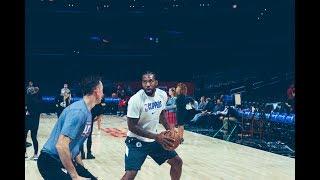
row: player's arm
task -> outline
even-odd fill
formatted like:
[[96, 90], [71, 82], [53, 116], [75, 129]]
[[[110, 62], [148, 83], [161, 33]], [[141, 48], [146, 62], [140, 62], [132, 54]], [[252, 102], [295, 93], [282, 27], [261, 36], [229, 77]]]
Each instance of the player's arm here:
[[76, 170], [72, 162], [72, 156], [69, 147], [70, 142], [75, 139], [79, 133], [79, 132], [83, 131], [83, 126], [85, 123], [86, 117], [84, 113], [80, 111], [73, 111], [68, 113], [67, 113], [65, 121], [61, 130], [61, 133], [55, 146], [58, 152], [60, 160], [65, 168], [69, 173], [72, 179], [76, 179], [80, 177], [76, 171]]
[[70, 138], [64, 135], [60, 135], [57, 142], [56, 147], [57, 150], [61, 161], [66, 170], [68, 171], [72, 179], [76, 179], [79, 176], [72, 162], [72, 159], [69, 147], [71, 140]]
[[151, 139], [155, 139], [158, 143], [163, 144], [170, 147], [173, 147], [173, 143], [172, 143], [174, 140], [170, 138], [164, 136], [162, 133], [158, 134], [153, 133], [145, 130], [138, 126], [138, 124], [139, 118], [132, 118], [128, 117], [127, 124], [128, 122], [128, 129], [135, 134], [137, 134], [137, 135]]
[[172, 127], [171, 129], [167, 122], [166, 115], [165, 117], [165, 112], [163, 109], [161, 113], [160, 112], [160, 116], [159, 120], [160, 124], [162, 124], [166, 130], [168, 130], [172, 129]]
[[138, 126], [138, 124], [139, 118], [132, 118], [128, 117], [127, 124], [128, 122], [128, 129], [135, 134], [137, 134], [137, 135], [151, 139], [156, 139], [157, 134], [155, 134], [151, 132], [145, 130]]
[[77, 163], [83, 166], [84, 167], [83, 161], [82, 160], [80, 152], [76, 157], [76, 159], [75, 159]]

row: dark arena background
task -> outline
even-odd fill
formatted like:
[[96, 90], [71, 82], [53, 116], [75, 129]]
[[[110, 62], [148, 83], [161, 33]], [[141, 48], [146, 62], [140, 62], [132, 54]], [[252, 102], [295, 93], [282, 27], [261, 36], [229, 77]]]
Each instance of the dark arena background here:
[[[216, 113], [217, 99], [221, 100], [229, 112], [220, 119], [210, 113], [195, 120], [195, 115], [202, 112], [196, 108], [189, 110], [189, 117], [186, 121], [185, 129], [187, 133], [185, 140], [177, 149], [181, 154], [185, 166], [198, 168], [196, 161], [185, 159], [183, 155], [200, 146], [207, 146], [201, 143], [205, 141], [212, 150], [193, 150], [200, 156], [209, 161], [204, 164], [217, 160], [212, 154], [219, 144], [209, 144], [213, 142], [228, 143], [220, 145], [225, 147], [238, 146], [235, 151], [224, 154], [235, 159], [260, 152], [269, 153], [262, 157], [277, 155], [269, 159], [253, 159], [235, 162], [236, 165], [225, 164], [226, 173], [210, 172], [211, 165], [207, 165], [207, 170], [203, 169], [200, 175], [193, 174], [191, 170], [183, 170], [181, 179], [246, 179], [250, 178], [267, 179], [294, 179], [295, 141], [295, 84], [294, 1], [261, 0], [257, 1], [242, 0], [33, 0], [27, 0], [25, 10], [25, 88], [31, 80], [34, 86], [38, 87], [41, 98], [41, 113], [38, 137], [40, 150], [49, 136], [57, 117], [57, 110], [60, 105], [60, 91], [66, 82], [71, 92], [71, 103], [82, 98], [79, 83], [82, 78], [89, 75], [97, 75], [101, 77], [104, 85], [105, 103], [102, 130], [93, 137], [93, 152], [96, 158], [92, 160], [84, 160], [86, 166], [102, 179], [120, 179], [124, 170], [124, 139], [110, 136], [110, 129], [117, 127], [118, 120], [124, 123], [118, 129], [126, 131], [126, 111], [128, 99], [141, 88], [141, 75], [146, 71], [151, 71], [157, 74], [160, 89], [167, 90], [181, 82], [187, 85], [189, 98], [200, 103], [200, 97], [211, 98], [212, 106], [209, 112]], [[163, 171], [168, 177], [150, 176], [142, 172], [160, 168], [150, 159], [150, 167], [145, 164], [136, 179], [169, 179], [169, 169], [165, 166]], [[26, 179], [42, 179], [35, 163], [28, 157], [26, 161]], [[117, 152], [113, 148], [114, 156], [120, 156], [117, 164], [105, 162], [102, 156], [110, 152], [113, 145], [120, 148]], [[247, 172], [240, 168], [242, 162], [256, 167], [257, 172]], [[253, 153], [241, 154], [237, 149], [255, 148]], [[254, 165], [270, 160], [271, 165], [269, 171], [265, 165]], [[257, 171], [265, 171], [278, 174], [270, 177]], [[27, 153], [31, 157], [34, 149], [28, 146]], [[190, 143], [194, 136], [198, 138], [194, 144]], [[111, 138], [112, 144], [101, 139]], [[275, 169], [279, 166], [285, 168], [279, 172]], [[96, 167], [107, 168], [107, 173]], [[96, 124], [92, 134], [98, 131]], [[211, 155], [205, 156], [206, 152], [212, 151]], [[33, 143], [28, 134], [27, 141]], [[212, 170], [220, 165], [213, 165]], [[196, 135], [205, 135], [200, 138]]]

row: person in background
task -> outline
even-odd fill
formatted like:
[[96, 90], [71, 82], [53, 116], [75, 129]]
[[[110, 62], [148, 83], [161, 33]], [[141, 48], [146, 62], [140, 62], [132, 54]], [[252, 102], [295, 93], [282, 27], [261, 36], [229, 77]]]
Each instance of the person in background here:
[[98, 124], [98, 129], [100, 133], [100, 125], [101, 121], [103, 118], [104, 108], [104, 104], [102, 99], [101, 102], [102, 103], [95, 105], [91, 111], [92, 117], [92, 121], [90, 135], [88, 137], [86, 145], [87, 147], [87, 156], [85, 156], [84, 148], [83, 147], [84, 145], [82, 144], [80, 148], [81, 154], [81, 158], [84, 159], [95, 159], [95, 157], [92, 153], [91, 149], [92, 145], [92, 139], [93, 125], [96, 120]]
[[59, 94], [63, 97], [63, 101], [64, 105], [61, 106], [66, 107], [70, 105], [71, 99], [71, 92], [69, 88], [68, 89], [68, 84], [65, 83], [63, 88], [61, 89], [61, 93]]
[[170, 97], [167, 102], [166, 105], [165, 109], [166, 111], [166, 115], [168, 123], [171, 128], [175, 127], [176, 123], [177, 123], [176, 116], [176, 109], [177, 109], [176, 105], [176, 101], [177, 97], [176, 96], [175, 87], [171, 87], [171, 89], [170, 87], [168, 93]]
[[183, 83], [178, 83], [176, 88], [176, 92], [177, 96], [176, 102], [177, 112], [176, 110], [177, 120], [177, 124], [176, 126], [181, 139], [181, 144], [184, 140], [183, 136], [184, 134], [184, 125], [187, 119], [187, 115], [188, 115], [187, 111], [186, 106], [188, 102], [187, 101], [186, 94], [187, 96], [187, 86]]
[[[29, 130], [31, 131], [31, 137], [33, 144], [34, 150], [34, 154], [32, 158], [33, 160], [37, 160], [38, 158], [38, 145], [37, 134], [39, 126], [39, 122], [41, 111], [41, 104], [42, 100], [39, 92], [39, 88], [38, 87], [34, 87], [32, 91], [31, 89], [28, 94], [27, 92], [26, 99], [25, 112], [26, 114], [25, 119], [26, 124], [25, 125], [25, 140], [27, 139], [27, 135]], [[28, 157], [27, 153], [25, 148], [25, 158], [29, 158]]]
[[205, 96], [201, 96], [199, 105], [197, 110], [200, 111], [204, 110], [205, 107], [207, 103], [205, 100]]

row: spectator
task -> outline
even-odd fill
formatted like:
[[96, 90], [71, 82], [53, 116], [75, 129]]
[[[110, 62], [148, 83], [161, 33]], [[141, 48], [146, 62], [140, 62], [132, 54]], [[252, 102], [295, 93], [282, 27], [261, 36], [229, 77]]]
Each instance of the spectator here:
[[285, 103], [285, 104], [288, 109], [289, 113], [295, 113], [295, 90], [294, 85], [291, 85], [287, 92], [288, 92], [288, 98], [286, 102]]
[[[31, 136], [33, 144], [34, 149], [34, 153], [33, 160], [37, 160], [38, 158], [38, 147], [37, 134], [39, 125], [39, 121], [41, 110], [41, 98], [38, 87], [33, 87], [31, 91], [29, 87], [29, 93], [27, 93], [26, 98], [26, 114], [25, 119], [26, 117], [25, 123], [26, 121], [25, 136], [25, 141], [26, 143], [27, 136], [29, 129], [31, 132]], [[28, 157], [27, 153], [25, 148], [25, 155], [26, 159]]]
[[198, 108], [199, 110], [199, 106], [197, 101], [191, 97], [186, 97], [187, 103], [186, 108], [187, 110], [187, 114], [186, 123], [189, 123], [193, 117], [199, 112]]
[[199, 105], [197, 110], [200, 111], [202, 111], [205, 107], [207, 103], [205, 100], [205, 96], [201, 96]]
[[117, 98], [118, 97], [116, 93], [112, 93], [111, 96], [113, 98]]
[[29, 81], [26, 91], [27, 94], [36, 94], [38, 92], [39, 88], [38, 87], [34, 87], [33, 84], [33, 82], [31, 81]]
[[68, 84], [65, 83], [63, 88], [62, 88], [60, 92], [60, 96], [64, 97], [63, 98], [63, 101], [61, 105], [61, 106], [65, 108], [66, 107], [70, 105], [71, 101], [71, 92], [69, 88], [68, 89]]
[[123, 115], [124, 117], [125, 113], [127, 105], [127, 101], [124, 99], [120, 99], [118, 106], [119, 114], [118, 115], [122, 117]]
[[168, 92], [170, 97], [167, 102], [166, 105], [165, 109], [166, 111], [167, 120], [170, 127], [174, 127], [175, 126], [177, 122], [176, 117], [176, 112], [177, 108], [176, 105], [176, 101], [177, 97], [176, 96], [176, 92], [174, 87], [170, 87]]
[[90, 134], [88, 137], [86, 145], [87, 147], [87, 156], [85, 156], [84, 148], [84, 144], [82, 144], [80, 148], [81, 158], [84, 159], [95, 159], [95, 157], [92, 153], [91, 149], [92, 145], [92, 140], [93, 124], [96, 120], [98, 124], [99, 135], [100, 133], [100, 126], [103, 116], [104, 110], [104, 106], [105, 104], [103, 98], [101, 99], [101, 103], [94, 106], [91, 111], [92, 116], [91, 129]]
[[211, 98], [206, 98], [205, 104], [206, 102], [206, 104], [204, 108], [200, 113], [196, 114], [192, 120], [190, 121], [193, 123], [197, 123], [201, 117], [205, 116], [209, 114], [213, 111], [214, 108], [213, 107], [214, 105], [212, 101], [211, 102]]
[[295, 95], [295, 88], [293, 83], [292, 86], [291, 84], [287, 90], [287, 98], [290, 99], [294, 99]]
[[181, 139], [181, 144], [184, 140], [183, 138], [184, 132], [184, 126], [185, 122], [187, 119], [187, 111], [186, 109], [187, 101], [186, 97], [187, 93], [187, 86], [183, 83], [178, 83], [176, 89], [177, 97], [176, 102], [177, 112], [176, 110], [177, 120], [177, 125], [178, 131], [180, 135]]
[[222, 101], [220, 100], [222, 99], [217, 99], [216, 102], [216, 104], [213, 109], [213, 112], [223, 111], [224, 110], [224, 106]]
[[[119, 110], [118, 105], [119, 105], [119, 101], [115, 101], [119, 98], [118, 97], [117, 93], [112, 93], [112, 96], [111, 94], [112, 100], [110, 104], [109, 102], [109, 105], [110, 113], [114, 115], [117, 114], [118, 110]], [[120, 87], [119, 85], [118, 87]]]

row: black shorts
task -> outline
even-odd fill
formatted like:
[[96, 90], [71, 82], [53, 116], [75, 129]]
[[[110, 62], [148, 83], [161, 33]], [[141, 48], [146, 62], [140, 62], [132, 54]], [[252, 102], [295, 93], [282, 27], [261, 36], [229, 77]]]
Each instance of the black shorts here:
[[166, 160], [174, 158], [178, 154], [174, 151], [170, 151], [166, 150], [157, 142], [156, 141], [152, 142], [145, 142], [133, 137], [127, 137], [125, 141], [126, 145], [125, 162], [125, 169], [126, 171], [131, 170], [137, 171], [141, 169], [141, 167], [145, 160], [148, 154], [158, 165], [159, 165], [163, 164]]
[[[41, 153], [37, 161], [38, 169], [42, 177], [46, 180], [52, 180], [56, 179], [61, 180], [71, 180], [71, 177], [64, 167], [61, 162], [54, 158], [52, 156], [45, 152], [41, 152]], [[74, 162], [75, 163], [73, 163], [79, 176], [90, 178], [93, 180], [97, 179], [96, 177], [92, 175], [89, 171], [79, 164]]]

